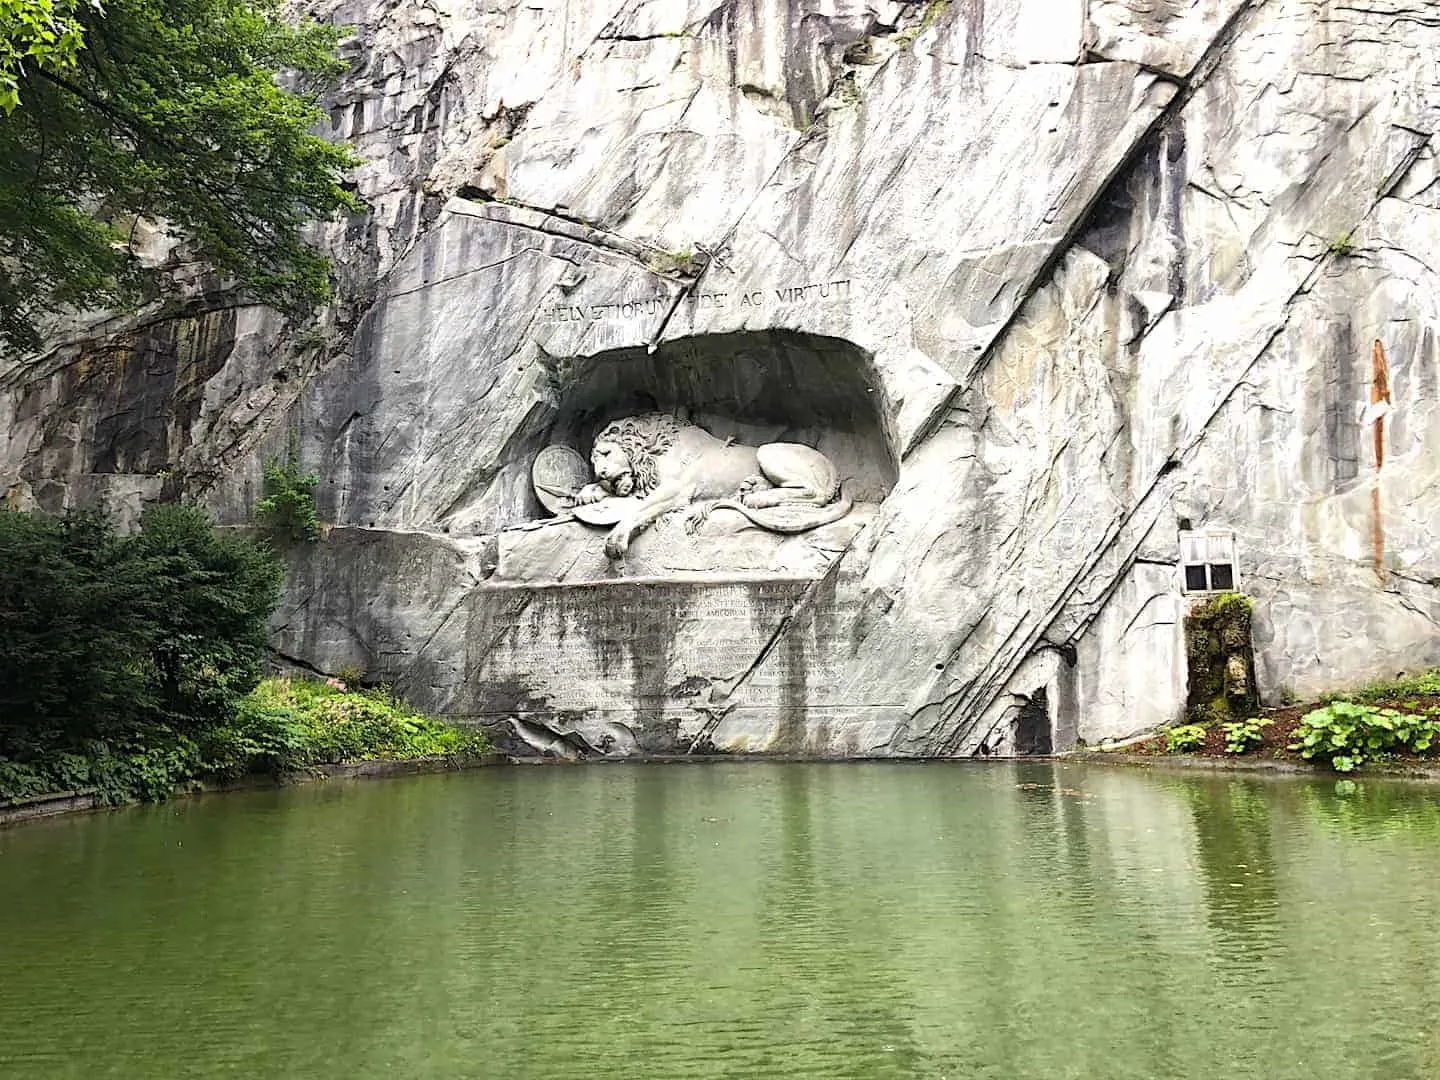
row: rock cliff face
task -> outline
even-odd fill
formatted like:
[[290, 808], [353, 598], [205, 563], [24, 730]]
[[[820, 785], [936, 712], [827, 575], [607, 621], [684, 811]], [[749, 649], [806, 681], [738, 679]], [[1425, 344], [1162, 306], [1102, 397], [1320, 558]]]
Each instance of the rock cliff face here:
[[[426, 706], [499, 725], [514, 744], [576, 754], [679, 748], [896, 755], [1032, 752], [1128, 736], [1176, 719], [1185, 704], [1181, 532], [1233, 533], [1238, 586], [1255, 599], [1256, 683], [1270, 701], [1440, 662], [1440, 1], [1388, 0], [1357, 6], [1318, 0], [565, 0], [311, 0], [296, 11], [356, 28], [331, 122], [366, 160], [355, 179], [371, 213], [323, 231], [338, 263], [344, 301], [312, 325], [292, 326], [196, 273], [185, 309], [70, 321], [47, 352], [0, 367], [1, 473], [13, 505], [59, 506], [102, 498], [132, 514], [144, 499], [187, 494], [238, 523], [257, 494], [260, 463], [298, 431], [303, 464], [318, 471], [329, 537], [296, 553], [275, 640], [282, 655], [322, 671], [353, 663]], [[541, 517], [529, 474], [536, 451], [555, 442], [585, 452], [603, 422], [658, 407], [740, 442], [818, 445], [841, 470], [857, 508], [841, 525], [782, 542], [736, 525], [691, 540], [673, 519], [641, 533], [623, 562], [605, 557], [602, 533], [571, 522], [516, 529]]]

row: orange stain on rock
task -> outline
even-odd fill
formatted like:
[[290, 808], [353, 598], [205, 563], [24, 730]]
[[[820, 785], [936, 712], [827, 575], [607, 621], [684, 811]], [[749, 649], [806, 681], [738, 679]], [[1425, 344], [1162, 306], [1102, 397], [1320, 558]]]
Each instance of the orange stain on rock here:
[[1387, 356], [1382, 341], [1375, 339], [1372, 353], [1372, 367], [1371, 406], [1374, 413], [1373, 434], [1376, 471], [1372, 491], [1372, 548], [1375, 572], [1382, 581], [1385, 577], [1384, 562], [1385, 540], [1382, 509], [1381, 474], [1385, 456], [1385, 419], [1387, 411], [1378, 407], [1383, 404], [1387, 406], [1392, 402]]

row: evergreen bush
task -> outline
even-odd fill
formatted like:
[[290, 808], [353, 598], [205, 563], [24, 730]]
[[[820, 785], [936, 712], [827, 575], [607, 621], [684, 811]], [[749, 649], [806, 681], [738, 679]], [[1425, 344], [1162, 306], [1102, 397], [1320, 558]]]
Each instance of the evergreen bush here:
[[252, 512], [257, 522], [276, 540], [282, 543], [297, 543], [315, 540], [321, 533], [315, 498], [315, 490], [319, 482], [318, 474], [302, 472], [299, 463], [298, 439], [292, 434], [285, 458], [268, 458], [263, 467], [263, 496], [254, 505]]

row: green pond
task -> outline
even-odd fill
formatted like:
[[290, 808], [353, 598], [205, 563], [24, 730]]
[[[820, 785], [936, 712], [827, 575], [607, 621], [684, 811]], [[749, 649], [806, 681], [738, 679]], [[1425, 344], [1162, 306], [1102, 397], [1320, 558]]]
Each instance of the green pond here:
[[496, 769], [402, 780], [346, 782], [200, 798], [0, 829], [0, 1078], [27, 1078], [830, 1077], [1069, 1078], [1438, 1078], [1440, 1066], [1440, 800], [1430, 788], [1381, 782], [1220, 777], [1058, 764], [836, 765], [728, 764]]

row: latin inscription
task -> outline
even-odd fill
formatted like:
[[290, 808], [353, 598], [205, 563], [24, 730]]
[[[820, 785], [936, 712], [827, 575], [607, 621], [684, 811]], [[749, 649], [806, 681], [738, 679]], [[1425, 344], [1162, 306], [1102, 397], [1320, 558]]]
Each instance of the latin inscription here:
[[537, 595], [483, 662], [482, 677], [489, 679], [517, 678], [545, 694], [554, 708], [683, 707], [707, 685], [746, 677], [733, 697], [750, 705], [778, 705], [807, 694], [806, 679], [827, 680], [827, 657], [836, 651], [821, 628], [848, 624], [834, 605], [820, 607], [812, 617], [797, 619], [766, 654], [767, 645], [806, 588], [803, 583], [784, 582], [696, 587], [622, 587], [615, 590], [576, 589]]
[[[852, 284], [850, 278], [831, 281], [803, 283], [782, 287], [704, 291], [687, 295], [680, 305], [693, 313], [726, 310], [742, 311], [849, 301], [852, 297]], [[661, 316], [669, 310], [672, 300], [664, 295], [612, 302], [583, 305], [555, 304], [543, 307], [540, 312], [541, 320], [548, 323], [631, 321]]]

